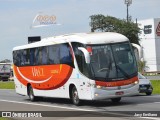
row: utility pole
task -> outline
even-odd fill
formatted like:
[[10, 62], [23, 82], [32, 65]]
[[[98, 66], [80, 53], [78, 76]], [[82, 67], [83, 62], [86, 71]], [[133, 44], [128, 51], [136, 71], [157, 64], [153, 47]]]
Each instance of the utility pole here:
[[125, 5], [126, 3], [127, 9], [127, 23], [129, 20], [129, 16], [128, 7], [132, 4], [132, 0], [124, 0]]

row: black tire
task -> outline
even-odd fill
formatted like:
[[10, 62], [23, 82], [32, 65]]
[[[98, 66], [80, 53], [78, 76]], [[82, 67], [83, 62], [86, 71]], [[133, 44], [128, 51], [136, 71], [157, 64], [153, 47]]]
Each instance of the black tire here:
[[75, 86], [72, 88], [72, 92], [71, 96], [72, 94], [71, 98], [74, 105], [79, 106], [81, 101], [80, 100], [78, 94], [78, 92]]
[[30, 85], [28, 88], [28, 93], [29, 99], [32, 101], [34, 101], [38, 98], [36, 97], [35, 97], [32, 86]]
[[146, 95], [150, 96], [152, 93], [153, 92], [146, 92]]
[[110, 100], [114, 103], [119, 103], [121, 99], [121, 97], [117, 98], [113, 98]]

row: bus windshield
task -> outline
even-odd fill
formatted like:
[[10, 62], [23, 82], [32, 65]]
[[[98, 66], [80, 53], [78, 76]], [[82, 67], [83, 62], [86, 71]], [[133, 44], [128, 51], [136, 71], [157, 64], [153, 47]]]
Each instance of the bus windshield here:
[[136, 65], [135, 56], [134, 56], [130, 46], [129, 42], [124, 42], [122, 43], [97, 45], [89, 45], [90, 50], [89, 50], [91, 58], [91, 62], [90, 64], [92, 76], [95, 80], [99, 80], [112, 81], [119, 80], [128, 79], [132, 77], [137, 73], [137, 69]]

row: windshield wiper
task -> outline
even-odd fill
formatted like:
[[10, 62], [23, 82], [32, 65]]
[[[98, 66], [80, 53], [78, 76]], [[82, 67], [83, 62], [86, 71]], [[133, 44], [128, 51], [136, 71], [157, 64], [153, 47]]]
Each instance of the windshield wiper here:
[[112, 65], [112, 61], [113, 62], [111, 58], [111, 53], [109, 51], [107, 58], [108, 56], [108, 62], [109, 60], [107, 68], [109, 69], [107, 70], [105, 78], [106, 78], [106, 81], [108, 81], [109, 76]]
[[116, 63], [115, 56], [114, 55], [115, 55], [113, 51], [112, 47], [111, 45], [111, 50], [113, 54], [113, 59], [114, 61], [117, 73], [117, 77], [118, 75], [117, 67], [119, 69], [123, 75], [127, 78], [129, 78], [129, 75]]
[[119, 65], [115, 64], [116, 66], [126, 78], [131, 78], [129, 76]]
[[106, 73], [106, 77], [104, 78], [106, 78], [106, 82], [108, 80], [110, 71], [111, 69], [111, 61], [108, 65], [108, 69]]
[[95, 73], [94, 69], [92, 65], [92, 62], [90, 62], [91, 64], [90, 63], [91, 71], [93, 72], [90, 72], [94, 75], [93, 76], [95, 80]]

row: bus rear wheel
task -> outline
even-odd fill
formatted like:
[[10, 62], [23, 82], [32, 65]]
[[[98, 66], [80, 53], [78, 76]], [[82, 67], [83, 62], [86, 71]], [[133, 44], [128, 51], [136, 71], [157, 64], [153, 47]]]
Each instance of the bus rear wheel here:
[[77, 106], [80, 105], [80, 101], [81, 102], [78, 95], [78, 92], [75, 86], [72, 88], [72, 98], [71, 96], [73, 104]]
[[117, 98], [113, 98], [110, 100], [114, 103], [116, 103], [120, 102], [121, 98], [121, 97]]
[[32, 86], [30, 85], [28, 88], [28, 94], [29, 98], [31, 101], [35, 101], [36, 99], [35, 95], [34, 94]]

